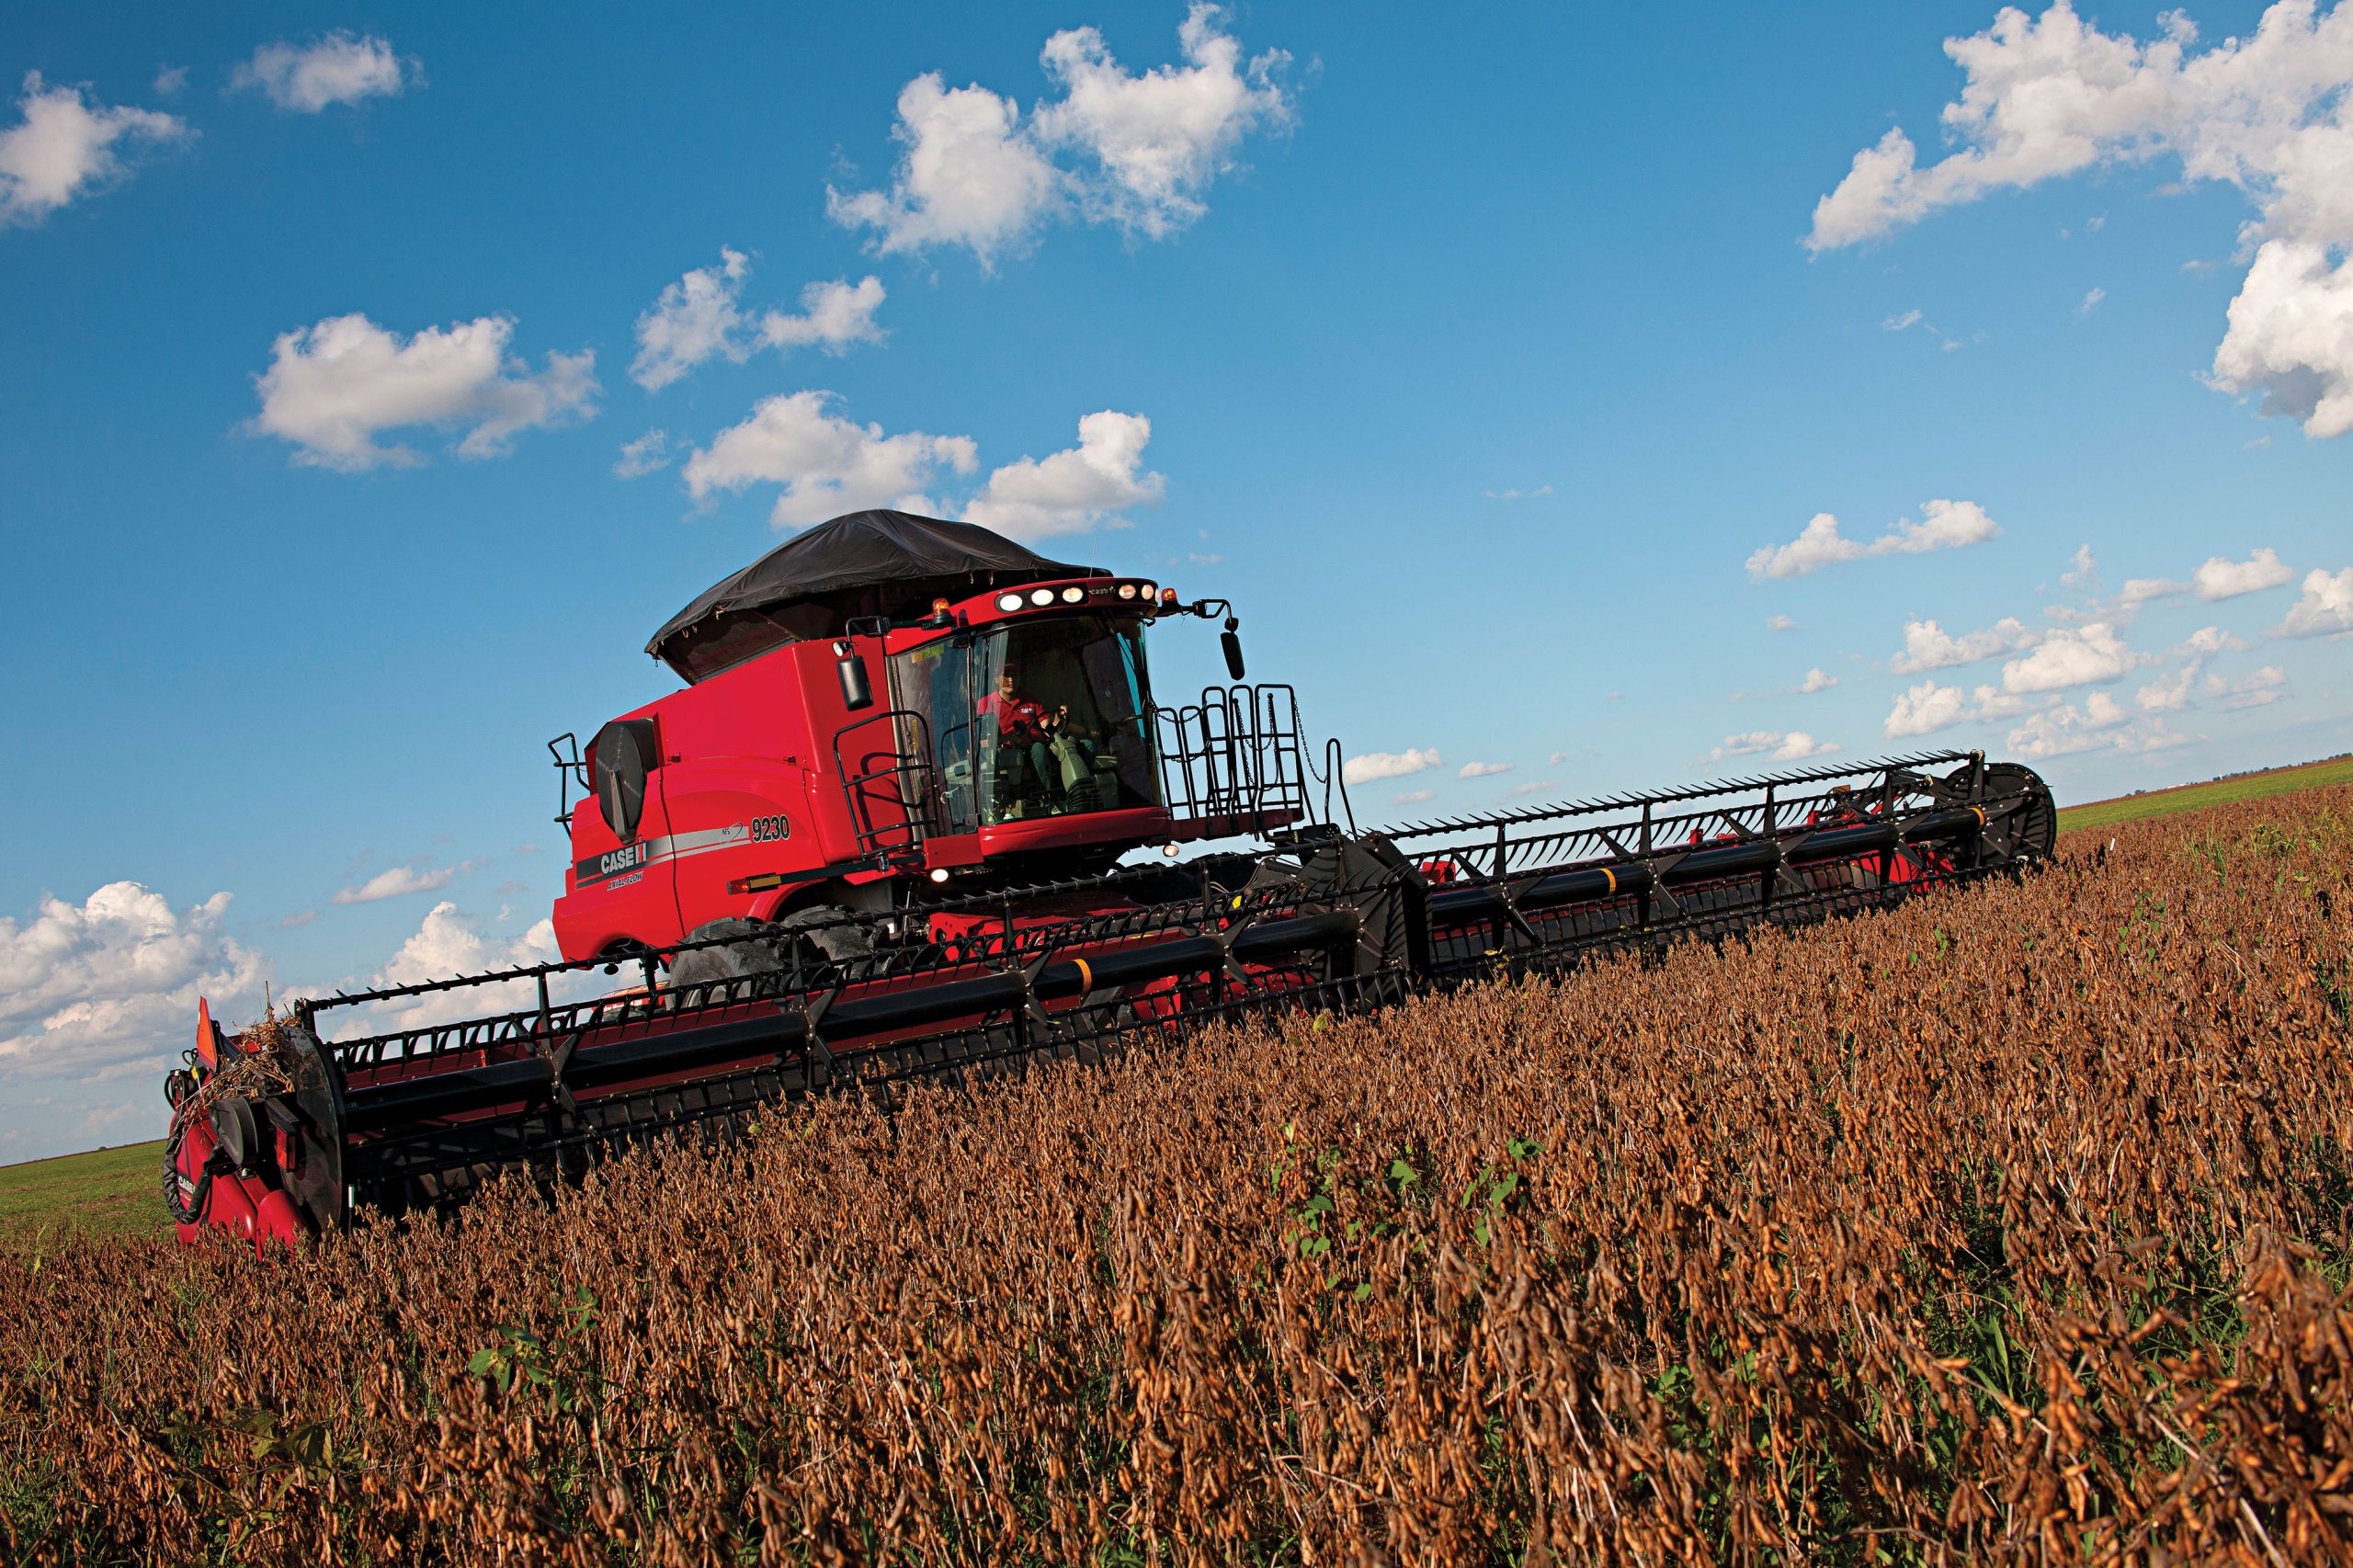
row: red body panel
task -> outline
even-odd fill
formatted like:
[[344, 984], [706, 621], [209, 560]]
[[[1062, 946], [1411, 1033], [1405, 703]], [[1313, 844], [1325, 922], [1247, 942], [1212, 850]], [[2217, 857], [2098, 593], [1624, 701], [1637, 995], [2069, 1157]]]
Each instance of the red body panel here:
[[656, 719], [660, 763], [648, 776], [644, 819], [633, 842], [649, 847], [649, 864], [609, 876], [599, 875], [603, 856], [623, 848], [593, 797], [577, 803], [571, 817], [572, 863], [552, 915], [558, 942], [567, 959], [591, 958], [624, 939], [658, 947], [680, 941], [695, 926], [724, 915], [759, 914], [763, 894], [727, 892], [730, 880], [818, 870], [857, 855], [857, 844], [834, 766], [829, 738], [847, 722], [829, 643], [801, 642], [779, 648], [622, 716]]
[[[266, 1178], [216, 1174], [210, 1184], [199, 1224], [176, 1223], [177, 1240], [192, 1245], [207, 1227], [223, 1228], [240, 1239], [252, 1242], [259, 1255], [274, 1241], [292, 1245], [305, 1239], [310, 1229], [287, 1195]], [[217, 1145], [212, 1127], [199, 1122], [189, 1128], [181, 1144], [177, 1169], [192, 1182]]]
[[829, 643], [797, 643], [749, 661], [665, 699], [664, 790], [676, 832], [706, 836], [676, 846], [676, 888], [680, 925], [662, 940], [682, 939], [694, 927], [722, 915], [756, 914], [758, 895], [727, 891], [729, 881], [784, 874], [799, 886], [801, 876], [853, 857], [858, 849], [842, 793], [834, 779], [830, 736], [847, 722]]

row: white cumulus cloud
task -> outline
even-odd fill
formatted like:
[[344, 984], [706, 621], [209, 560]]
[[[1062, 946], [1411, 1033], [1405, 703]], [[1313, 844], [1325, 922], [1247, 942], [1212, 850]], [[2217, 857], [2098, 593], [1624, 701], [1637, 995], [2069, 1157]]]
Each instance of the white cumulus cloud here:
[[1925, 502], [1921, 520], [1901, 519], [1886, 533], [1868, 542], [1843, 537], [1836, 517], [1828, 512], [1816, 514], [1790, 544], [1759, 547], [1745, 563], [1751, 577], [1762, 579], [1806, 576], [1824, 565], [1874, 556], [1959, 548], [1988, 540], [2000, 533], [2000, 528], [1975, 502], [1936, 499]]
[[717, 267], [693, 268], [668, 285], [637, 321], [635, 330], [638, 351], [631, 369], [631, 377], [649, 391], [659, 391], [713, 357], [724, 356], [740, 363], [750, 352], [741, 337], [740, 285], [750, 266], [746, 255], [724, 246]]
[[357, 103], [372, 97], [395, 97], [422, 80], [416, 62], [402, 60], [384, 38], [339, 29], [301, 46], [280, 40], [265, 45], [231, 74], [232, 89], [259, 88], [281, 109], [317, 114], [332, 105]]
[[1907, 620], [1904, 628], [1904, 648], [1890, 661], [1893, 674], [1910, 675], [1970, 664], [2029, 648], [2041, 640], [2042, 634], [2014, 618], [2005, 618], [1990, 628], [1956, 636], [1946, 632], [1936, 619]]
[[615, 476], [625, 480], [638, 478], [667, 467], [671, 459], [668, 447], [669, 437], [666, 429], [655, 428], [623, 445], [612, 471]]
[[2199, 598], [2211, 602], [2285, 585], [2294, 574], [2270, 548], [2258, 548], [2246, 562], [2235, 562], [2220, 556], [2211, 558], [2193, 572], [2191, 582]]
[[503, 455], [513, 436], [525, 429], [557, 426], [593, 415], [597, 384], [593, 375], [593, 352], [551, 353], [538, 373], [506, 353], [515, 323], [505, 316], [487, 316], [445, 328], [428, 327], [405, 339], [357, 312], [282, 334], [274, 343], [271, 367], [256, 380], [262, 408], [248, 427], [295, 445], [295, 462], [345, 471], [417, 463], [421, 459], [409, 448], [377, 444], [380, 432], [419, 425], [468, 429], [457, 449], [461, 457], [477, 458]]
[[982, 493], [964, 508], [965, 519], [1014, 538], [1031, 539], [1090, 529], [1115, 517], [1122, 507], [1158, 505], [1166, 488], [1164, 475], [1142, 469], [1142, 453], [1151, 437], [1151, 422], [1143, 416], [1106, 410], [1088, 415], [1078, 421], [1079, 444], [1040, 459], [1025, 458], [993, 471]]
[[[2309, 437], [2330, 437], [2353, 430], [2353, 262], [2333, 261], [2353, 239], [2353, 226], [2337, 230], [2328, 244], [2273, 239], [2259, 247], [2244, 284], [2228, 309], [2228, 330], [2214, 357], [2213, 382], [2225, 391], [2262, 393], [2262, 413], [2296, 419]], [[2330, 152], [2343, 165], [2353, 165], [2353, 155], [2339, 148]], [[2336, 177], [2353, 177], [2353, 167], [2345, 167]]]
[[837, 357], [856, 344], [880, 342], [883, 335], [873, 318], [887, 296], [881, 279], [870, 275], [853, 285], [842, 280], [811, 282], [801, 292], [801, 312], [796, 315], [771, 310], [761, 317], [758, 335], [762, 344], [786, 350], [800, 347], [814, 347]]
[[369, 988], [386, 988], [477, 973], [520, 963], [553, 961], [556, 956], [551, 930], [543, 923], [509, 943], [484, 937], [453, 902], [438, 902], [422, 919], [419, 927], [369, 979]]
[[2052, 632], [2030, 651], [2003, 665], [2002, 689], [2012, 694], [2029, 694], [2060, 690], [2075, 686], [2110, 682], [2120, 678], [2144, 661], [2126, 645], [2110, 623], [2097, 621]]
[[2181, 744], [2188, 738], [2170, 730], [2161, 718], [2151, 717], [2133, 722], [2122, 705], [2106, 692], [2092, 692], [2081, 707], [2067, 703], [2033, 714], [2007, 734], [2008, 750], [2022, 760], [2033, 761], [2099, 749], [2144, 752]]
[[[366, 989], [382, 989], [557, 961], [561, 957], [551, 920], [543, 919], [511, 939], [487, 935], [454, 903], [441, 900], [426, 914], [417, 929], [367, 981]], [[339, 1039], [413, 1029], [492, 1013], [537, 1006], [536, 985], [531, 980], [511, 980], [366, 1005], [336, 1014], [344, 1021], [335, 1031]], [[551, 976], [550, 994], [558, 1005], [585, 998], [615, 983], [590, 970]]]
[[1809, 669], [1804, 678], [1797, 689], [1797, 695], [1810, 695], [1832, 688], [1840, 684], [1838, 677], [1831, 676], [1818, 666]]
[[986, 267], [1026, 247], [1046, 223], [1073, 216], [1151, 238], [1165, 237], [1202, 215], [1207, 187], [1232, 167], [1241, 141], [1256, 129], [1289, 124], [1293, 103], [1280, 77], [1289, 57], [1275, 50], [1246, 60], [1216, 6], [1195, 4], [1178, 31], [1183, 63], [1131, 74], [1114, 59], [1097, 29], [1086, 26], [1055, 33], [1040, 52], [1043, 68], [1060, 93], [1025, 116], [1016, 101], [976, 84], [951, 90], [937, 71], [911, 79], [901, 91], [892, 134], [902, 152], [887, 188], [850, 192], [828, 188], [828, 211], [844, 226], [870, 231], [877, 251], [915, 252], [935, 245], [964, 245]]
[[1761, 756], [1776, 761], [1801, 760], [1835, 752], [1840, 748], [1835, 743], [1819, 742], [1808, 732], [1758, 730], [1725, 737], [1721, 744], [1711, 749], [1709, 758], [1715, 762], [1744, 756]]
[[218, 1011], [259, 1013], [266, 969], [259, 957], [240, 946], [222, 928], [231, 896], [222, 892], [190, 908], [176, 911], [165, 897], [135, 881], [100, 886], [80, 903], [45, 895], [29, 919], [0, 918], [0, 1078], [20, 1074], [83, 1079], [150, 1068], [155, 1078], [135, 1085], [141, 1098], [153, 1097], [161, 1122], [160, 1074], [194, 1039], [198, 997], [209, 996]]
[[2194, 22], [2179, 9], [2161, 15], [2162, 36], [2145, 42], [2088, 25], [2063, 0], [2036, 18], [2005, 6], [1987, 31], [1944, 45], [1965, 76], [1961, 94], [1940, 116], [1953, 152], [1925, 166], [1901, 128], [1857, 153], [1845, 178], [1817, 204], [1806, 244], [1817, 253], [1874, 238], [1946, 207], [2110, 165], [2176, 158], [2184, 184], [2225, 181], [2242, 190], [2257, 210], [2239, 236], [2253, 258], [2213, 361], [2211, 382], [2226, 392], [2262, 394], [2264, 413], [2296, 418], [2309, 436], [2325, 438], [2353, 428], [2353, 6], [2278, 0], [2251, 32], [2200, 49]]
[[1220, 7], [1197, 2], [1178, 29], [1184, 63], [1131, 75], [1113, 59], [1097, 29], [1084, 26], [1054, 34], [1042, 50], [1042, 63], [1063, 95], [1038, 108], [1032, 128], [1041, 146], [1074, 151], [1094, 166], [1076, 185], [1082, 208], [1091, 219], [1115, 222], [1127, 231], [1157, 239], [1197, 220], [1206, 210], [1200, 195], [1213, 179], [1232, 166], [1233, 152], [1244, 137], [1260, 126], [1288, 124], [1293, 108], [1279, 78], [1289, 56], [1274, 50], [1245, 61], [1237, 40], [1222, 30]]
[[1121, 509], [1158, 504], [1165, 490], [1165, 477], [1142, 464], [1153, 428], [1145, 416], [1105, 409], [1080, 418], [1076, 447], [999, 466], [959, 510], [932, 499], [926, 490], [947, 474], [972, 474], [978, 467], [978, 448], [968, 437], [911, 432], [886, 436], [879, 425], [859, 425], [839, 415], [830, 392], [808, 391], [764, 399], [749, 416], [688, 457], [683, 474], [696, 500], [762, 483], [783, 486], [770, 517], [777, 528], [802, 528], [842, 513], [882, 506], [955, 516], [1014, 537], [1034, 539], [1122, 524]]
[[[2035, 699], [1983, 684], [1967, 692], [1957, 687], [1943, 687], [1929, 679], [1913, 686], [1898, 695], [1883, 724], [1883, 733], [1893, 739], [1933, 733], [1963, 722], [1988, 723], [2015, 718], [2037, 706]], [[2057, 702], [2055, 698], [2041, 699], [2044, 705]]]
[[2282, 637], [2338, 636], [2353, 633], [2353, 566], [2333, 573], [2316, 569], [2308, 573], [2301, 586], [2301, 597], [2271, 634]]
[[1748, 557], [1745, 567], [1751, 575], [1757, 578], [1804, 576], [1826, 564], [1856, 559], [1866, 552], [1861, 543], [1842, 537], [1836, 516], [1825, 512], [1817, 514], [1805, 524], [1797, 539], [1787, 545], [1761, 547]]
[[131, 165], [126, 154], [136, 145], [182, 142], [193, 134], [180, 118], [156, 111], [100, 104], [73, 86], [47, 86], [38, 72], [27, 74], [18, 105], [22, 119], [0, 132], [0, 228], [34, 225], [76, 199], [125, 176]]
[[2250, 642], [2216, 626], [2209, 626], [2199, 630], [2167, 652], [2174, 656], [2210, 657], [2226, 652], [2245, 652], [2253, 646]]
[[1458, 772], [1458, 778], [1472, 779], [1489, 777], [1509, 772], [1515, 770], [1516, 763], [1473, 761], [1463, 766]]
[[1931, 680], [1916, 684], [1898, 695], [1882, 729], [1889, 737], [1906, 737], [1927, 733], [1955, 725], [1970, 715], [1968, 698], [1962, 688], [1943, 687]]
[[387, 869], [361, 883], [336, 891], [331, 902], [338, 905], [353, 905], [420, 892], [439, 891], [456, 877], [477, 868], [470, 863], [434, 869], [421, 862]]
[[[2179, 711], [2188, 708], [2191, 693], [2210, 660], [2221, 653], [2247, 651], [2253, 644], [2218, 626], [2203, 627], [2167, 650], [2167, 657], [2183, 661], [2174, 670], [2138, 688], [2133, 699], [2137, 707], [2151, 714]], [[2217, 692], [2227, 689], [2223, 685], [2212, 687]]]
[[2015, 718], [2037, 707], [2056, 705], [2057, 697], [2046, 695], [2036, 698], [2006, 692], [1989, 685], [1979, 685], [1972, 693], [1974, 708], [1972, 718], [1980, 722], [1992, 722]]
[[2200, 672], [2198, 665], [2194, 663], [2183, 666], [2140, 687], [2134, 695], [2135, 704], [2145, 712], [2157, 713], [2179, 711], [2185, 710]]
[[2119, 596], [2123, 606], [2135, 608], [2141, 605], [2156, 599], [2182, 595], [2191, 591], [2191, 584], [2159, 578], [2135, 578], [2126, 580]]
[[2224, 708], [2240, 709], [2266, 705], [2284, 695], [2288, 683], [2286, 673], [2278, 665], [2266, 665], [2245, 676], [2234, 679], [2219, 675], [2210, 675], [2206, 681], [2207, 690], [2221, 699]]
[[937, 244], [961, 244], [987, 267], [1001, 255], [1025, 249], [1040, 226], [1066, 203], [1065, 176], [1029, 136], [1017, 104], [976, 84], [950, 90], [936, 71], [908, 81], [899, 95], [893, 137], [904, 150], [890, 189], [846, 193], [828, 187], [828, 212], [841, 225], [875, 230], [874, 248], [884, 254], [914, 252]]
[[714, 358], [742, 364], [759, 347], [785, 350], [812, 346], [838, 357], [855, 344], [879, 342], [883, 335], [873, 318], [887, 296], [880, 278], [870, 276], [852, 285], [844, 280], [813, 282], [802, 288], [798, 315], [770, 309], [755, 318], [742, 304], [742, 290], [751, 267], [748, 256], [723, 246], [717, 266], [693, 268], [667, 286], [636, 323], [637, 353], [630, 373], [648, 392], [657, 392]]
[[1404, 777], [1428, 770], [1440, 765], [1440, 756], [1435, 748], [1410, 748], [1399, 753], [1371, 753], [1347, 758], [1343, 766], [1343, 782], [1356, 784]]
[[832, 412], [832, 392], [807, 391], [765, 398], [747, 419], [727, 429], [688, 458], [683, 470], [690, 495], [700, 501], [715, 491], [735, 491], [758, 483], [782, 485], [770, 517], [779, 528], [801, 528], [846, 512], [892, 505], [924, 512], [937, 509], [922, 492], [943, 470], [970, 474], [977, 465], [977, 449], [969, 437], [913, 432], [885, 436], [879, 425], [858, 425]]

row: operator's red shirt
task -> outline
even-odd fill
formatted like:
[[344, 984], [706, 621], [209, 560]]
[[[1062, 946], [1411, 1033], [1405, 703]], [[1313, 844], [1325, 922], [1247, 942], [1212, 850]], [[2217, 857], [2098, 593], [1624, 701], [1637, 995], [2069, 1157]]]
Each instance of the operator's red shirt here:
[[995, 691], [981, 698], [976, 711], [981, 716], [996, 718], [1001, 734], [1020, 743], [1043, 739], [1046, 711], [1040, 704], [1017, 696], [1009, 699]]

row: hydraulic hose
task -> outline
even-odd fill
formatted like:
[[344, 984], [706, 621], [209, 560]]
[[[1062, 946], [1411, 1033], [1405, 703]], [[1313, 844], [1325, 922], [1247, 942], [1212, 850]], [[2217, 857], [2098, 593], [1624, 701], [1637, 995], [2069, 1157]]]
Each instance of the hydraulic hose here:
[[224, 1153], [216, 1146], [195, 1178], [191, 1198], [184, 1204], [180, 1191], [181, 1174], [176, 1162], [186, 1135], [184, 1128], [175, 1128], [165, 1140], [162, 1167], [162, 1190], [166, 1208], [177, 1223], [188, 1225], [201, 1224], [208, 1209], [210, 1188], [216, 1176], [232, 1170]]

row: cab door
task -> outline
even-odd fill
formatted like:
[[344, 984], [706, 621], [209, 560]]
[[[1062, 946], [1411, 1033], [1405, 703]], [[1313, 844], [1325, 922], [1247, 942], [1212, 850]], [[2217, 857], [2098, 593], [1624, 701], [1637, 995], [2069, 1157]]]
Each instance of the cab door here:
[[975, 727], [980, 722], [972, 684], [972, 636], [961, 633], [892, 655], [890, 665], [900, 755], [904, 760], [898, 783], [911, 820], [945, 835], [971, 833], [978, 825]]

